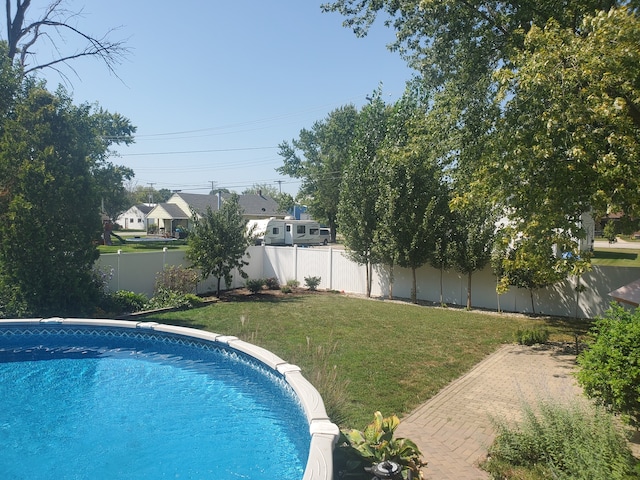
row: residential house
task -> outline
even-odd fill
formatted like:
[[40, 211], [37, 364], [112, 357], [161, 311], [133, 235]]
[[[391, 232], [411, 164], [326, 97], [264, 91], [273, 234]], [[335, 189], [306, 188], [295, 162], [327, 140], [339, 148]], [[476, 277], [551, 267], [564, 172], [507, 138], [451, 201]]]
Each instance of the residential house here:
[[154, 206], [153, 204], [139, 204], [133, 206], [117, 217], [116, 222], [120, 227], [126, 230], [138, 230], [147, 231], [147, 216]]
[[[213, 195], [184, 193], [180, 192], [174, 194], [164, 203], [157, 204], [148, 214], [149, 223], [157, 225], [158, 233], [168, 236], [175, 236], [177, 229], [189, 230], [191, 225], [192, 211], [200, 218], [209, 206], [214, 211], [219, 210], [224, 201], [230, 198], [232, 194], [220, 193]], [[238, 195], [239, 203], [247, 220], [253, 220], [268, 219], [272, 217], [279, 218], [284, 218], [287, 214], [279, 209], [278, 204], [275, 200], [258, 192], [258, 194]]]

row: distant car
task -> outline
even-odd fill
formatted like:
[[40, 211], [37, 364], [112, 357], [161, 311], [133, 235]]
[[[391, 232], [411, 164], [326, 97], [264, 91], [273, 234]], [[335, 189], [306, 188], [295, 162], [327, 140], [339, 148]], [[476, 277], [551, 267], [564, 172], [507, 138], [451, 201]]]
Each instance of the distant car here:
[[329, 228], [320, 228], [320, 240], [323, 245], [327, 245], [330, 241], [331, 237], [331, 233]]

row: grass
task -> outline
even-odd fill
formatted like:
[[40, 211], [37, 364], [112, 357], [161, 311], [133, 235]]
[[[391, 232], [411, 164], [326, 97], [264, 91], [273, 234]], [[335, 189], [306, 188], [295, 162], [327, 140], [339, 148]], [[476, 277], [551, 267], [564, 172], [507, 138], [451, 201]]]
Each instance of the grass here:
[[111, 246], [103, 245], [99, 245], [98, 248], [100, 254], [113, 253], [117, 253], [119, 249], [124, 253], [130, 252], [161, 251], [165, 246], [169, 250], [177, 250], [186, 248], [186, 242], [178, 240], [170, 242], [165, 242], [161, 241], [157, 242], [150, 242], [152, 241], [137, 243], [129, 242], [122, 244], [116, 240]]
[[574, 331], [585, 333], [590, 324], [584, 322], [576, 323], [561, 319], [533, 318], [504, 314], [495, 314], [346, 297], [338, 294], [319, 293], [275, 297], [262, 294], [235, 301], [221, 302], [199, 309], [159, 314], [146, 319], [165, 323], [186, 326], [239, 337], [266, 348], [282, 358], [301, 367], [306, 377], [313, 383], [314, 346], [327, 352], [324, 361], [334, 367], [337, 382], [344, 386], [346, 399], [338, 424], [362, 429], [370, 420], [373, 413], [378, 410], [387, 416], [395, 413], [401, 416], [432, 396], [450, 382], [463, 374], [502, 344], [512, 342], [517, 331], [527, 328], [548, 328], [551, 341], [572, 341]]
[[599, 248], [593, 252], [592, 261], [594, 265], [614, 266], [623, 267], [640, 267], [640, 250], [615, 248], [607, 249]]

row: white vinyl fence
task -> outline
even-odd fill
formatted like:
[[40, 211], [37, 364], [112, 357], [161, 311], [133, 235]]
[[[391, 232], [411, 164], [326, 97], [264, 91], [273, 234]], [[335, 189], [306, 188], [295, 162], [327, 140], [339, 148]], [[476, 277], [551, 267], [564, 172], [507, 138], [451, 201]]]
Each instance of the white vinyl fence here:
[[[319, 288], [364, 295], [366, 291], [366, 275], [364, 266], [359, 266], [347, 258], [342, 250], [331, 248], [310, 248], [255, 246], [248, 248], [248, 265], [245, 269], [251, 279], [276, 277], [281, 285], [290, 280], [297, 280], [303, 287], [305, 277], [321, 277]], [[558, 316], [592, 318], [602, 315], [612, 301], [609, 292], [640, 278], [640, 269], [631, 268], [594, 266], [592, 271], [585, 274], [580, 281], [587, 289], [577, 297], [575, 291], [575, 278], [534, 293], [534, 305], [536, 313]], [[98, 268], [110, 275], [109, 290], [128, 290], [152, 296], [156, 276], [165, 266], [178, 265], [189, 266], [182, 250], [170, 250], [157, 252], [102, 254], [97, 263]], [[529, 290], [513, 288], [503, 295], [496, 295], [496, 278], [488, 268], [473, 275], [471, 290], [473, 308], [513, 312], [533, 313]], [[423, 267], [417, 271], [417, 298], [421, 300], [439, 303], [441, 296], [444, 303], [451, 305], [466, 305], [467, 291], [467, 277], [452, 271], [444, 272], [441, 279], [440, 271], [429, 267]], [[411, 289], [411, 270], [396, 268], [394, 272], [393, 293], [394, 298], [409, 298]], [[372, 287], [372, 297], [388, 297], [391, 288], [388, 269], [381, 266], [374, 269]], [[210, 278], [197, 284], [197, 294], [215, 290], [218, 279]], [[237, 273], [230, 288], [244, 287], [245, 282]]]

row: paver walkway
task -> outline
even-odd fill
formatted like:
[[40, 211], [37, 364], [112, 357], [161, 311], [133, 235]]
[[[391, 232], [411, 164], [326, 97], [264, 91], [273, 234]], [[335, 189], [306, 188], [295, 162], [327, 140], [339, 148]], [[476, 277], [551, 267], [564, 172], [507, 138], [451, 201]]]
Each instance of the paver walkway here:
[[427, 480], [473, 480], [489, 478], [488, 474], [477, 467], [478, 463], [486, 457], [488, 447], [495, 438], [490, 418], [519, 419], [524, 404], [536, 405], [539, 401], [552, 399], [558, 402], [585, 401], [572, 373], [575, 368], [575, 356], [555, 346], [530, 347], [515, 345], [506, 345], [485, 359], [462, 377], [454, 381], [402, 420], [396, 432], [397, 436], [409, 438], [417, 444], [428, 464], [423, 471]]

